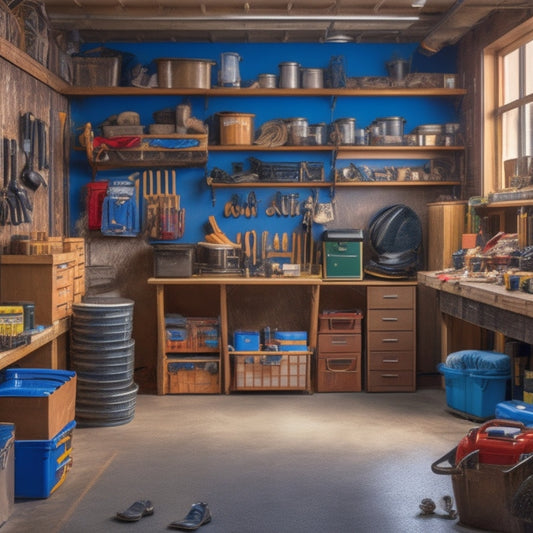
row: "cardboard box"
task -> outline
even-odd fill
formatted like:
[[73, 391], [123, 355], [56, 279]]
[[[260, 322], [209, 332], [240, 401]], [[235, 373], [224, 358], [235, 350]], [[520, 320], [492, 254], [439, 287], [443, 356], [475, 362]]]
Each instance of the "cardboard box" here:
[[56, 436], [65, 426], [75, 418], [76, 384], [77, 380], [75, 372], [60, 370], [21, 368], [23, 369], [6, 369], [5, 374], [5, 380], [0, 386], [0, 420], [16, 424], [16, 440], [49, 440]]
[[0, 455], [1, 459], [0, 464], [0, 527], [8, 520], [13, 510], [14, 504], [15, 468], [14, 456], [15, 428], [13, 424], [0, 423]]

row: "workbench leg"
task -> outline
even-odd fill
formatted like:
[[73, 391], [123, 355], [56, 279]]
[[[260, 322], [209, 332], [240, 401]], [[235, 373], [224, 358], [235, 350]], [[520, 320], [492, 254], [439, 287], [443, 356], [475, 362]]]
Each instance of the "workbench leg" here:
[[316, 352], [318, 329], [319, 303], [320, 303], [320, 285], [313, 285], [311, 288], [311, 306], [310, 313], [309, 336], [309, 349], [312, 353], [309, 357], [307, 368], [307, 393], [313, 393], [313, 385], [311, 375], [311, 368], [313, 365]]
[[157, 320], [157, 337], [158, 341], [157, 346], [157, 366], [156, 370], [157, 374], [157, 392], [161, 395], [167, 393], [168, 386], [167, 385], [168, 374], [165, 367], [166, 359], [166, 339], [165, 318], [164, 285], [156, 285], [156, 298]]
[[223, 373], [223, 388], [225, 394], [229, 394], [230, 390], [231, 375], [230, 358], [228, 348], [228, 323], [227, 300], [227, 285], [220, 285], [220, 324], [221, 346], [221, 361]]

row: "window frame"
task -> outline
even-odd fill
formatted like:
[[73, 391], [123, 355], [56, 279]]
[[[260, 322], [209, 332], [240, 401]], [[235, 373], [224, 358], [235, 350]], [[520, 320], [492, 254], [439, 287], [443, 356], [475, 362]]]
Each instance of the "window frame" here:
[[512, 30], [483, 49], [483, 104], [482, 137], [483, 141], [482, 158], [482, 178], [481, 182], [482, 190], [482, 195], [501, 189], [504, 182], [504, 171], [502, 157], [502, 117], [504, 112], [533, 102], [533, 95], [519, 98], [508, 104], [503, 104], [503, 56], [521, 47], [533, 39], [533, 17]]

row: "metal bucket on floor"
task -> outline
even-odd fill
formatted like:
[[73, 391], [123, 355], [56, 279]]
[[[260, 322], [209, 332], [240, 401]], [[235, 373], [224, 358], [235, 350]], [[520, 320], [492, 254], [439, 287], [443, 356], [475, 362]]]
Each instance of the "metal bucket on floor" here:
[[76, 419], [79, 426], [106, 426], [124, 424], [130, 421], [134, 415], [136, 394], [139, 387], [133, 382], [135, 358], [135, 342], [131, 337], [133, 322], [133, 301], [122, 298], [93, 298], [73, 306], [70, 356], [72, 368], [77, 374]]

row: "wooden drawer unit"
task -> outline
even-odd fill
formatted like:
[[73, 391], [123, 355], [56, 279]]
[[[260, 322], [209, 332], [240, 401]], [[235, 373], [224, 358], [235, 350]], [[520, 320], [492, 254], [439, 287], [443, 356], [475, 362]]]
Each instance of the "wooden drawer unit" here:
[[18, 255], [4, 255], [0, 256], [1, 269], [0, 292], [1, 301], [32, 301], [35, 305], [35, 324], [48, 325], [71, 314], [74, 294], [74, 267], [76, 263], [76, 255], [70, 252], [57, 254], [28, 256]]
[[366, 388], [367, 392], [410, 392], [415, 390], [416, 332], [416, 286], [392, 286], [367, 287], [367, 333]]
[[361, 350], [361, 334], [346, 334], [320, 333], [318, 336], [318, 354], [320, 358], [322, 353], [352, 353], [354, 352], [359, 353]]
[[414, 310], [415, 306], [415, 287], [411, 286], [392, 286], [369, 287], [367, 293], [367, 310], [376, 309], [409, 309]]
[[370, 309], [367, 314], [367, 320], [372, 323], [372, 331], [391, 331], [395, 330], [404, 331], [409, 331], [414, 328], [415, 320], [415, 315], [413, 309]]

